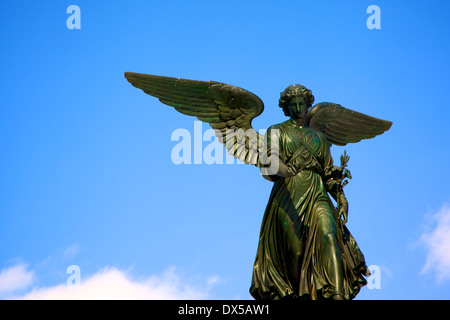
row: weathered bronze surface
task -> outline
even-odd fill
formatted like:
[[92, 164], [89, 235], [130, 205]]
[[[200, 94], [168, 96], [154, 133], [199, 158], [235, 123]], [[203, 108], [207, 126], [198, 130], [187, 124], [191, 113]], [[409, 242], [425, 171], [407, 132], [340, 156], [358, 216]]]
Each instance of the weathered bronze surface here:
[[[351, 177], [346, 167], [350, 157], [344, 152], [340, 166], [335, 166], [329, 150], [332, 144], [341, 146], [377, 136], [388, 130], [393, 123], [350, 110], [334, 103], [320, 103], [313, 106], [314, 98], [311, 91], [301, 85], [290, 85], [281, 94], [279, 105], [290, 120], [271, 126], [264, 137], [254, 130], [251, 124], [252, 120], [263, 112], [264, 104], [257, 96], [242, 88], [213, 81], [198, 81], [126, 72], [125, 77], [133, 85], [186, 115], [195, 116], [200, 120], [209, 123], [230, 154], [244, 162], [258, 167], [264, 177], [274, 183], [262, 222], [258, 247], [254, 265], [250, 293], [256, 299], [353, 299], [367, 282], [364, 277], [370, 274], [363, 255], [351, 233], [345, 225], [348, 217], [348, 204], [343, 188]], [[335, 199], [338, 207], [334, 206], [330, 196]]]

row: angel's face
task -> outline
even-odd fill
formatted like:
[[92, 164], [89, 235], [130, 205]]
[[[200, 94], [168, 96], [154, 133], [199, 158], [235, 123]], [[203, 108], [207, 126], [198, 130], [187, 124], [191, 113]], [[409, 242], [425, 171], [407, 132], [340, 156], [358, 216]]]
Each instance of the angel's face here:
[[292, 117], [299, 119], [305, 116], [308, 108], [308, 106], [305, 100], [303, 95], [299, 94], [295, 94], [297, 95], [292, 96], [290, 100], [289, 109]]

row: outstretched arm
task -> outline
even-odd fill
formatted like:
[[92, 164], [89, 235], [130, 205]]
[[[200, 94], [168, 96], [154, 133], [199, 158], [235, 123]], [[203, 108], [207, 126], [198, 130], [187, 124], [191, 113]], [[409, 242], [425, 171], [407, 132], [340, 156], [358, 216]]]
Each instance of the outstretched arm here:
[[341, 218], [344, 225], [348, 220], [348, 210], [349, 206], [343, 188], [348, 182], [345, 178], [352, 178], [349, 170], [345, 169], [349, 160], [349, 157], [344, 150], [344, 155], [341, 156], [341, 166], [339, 167], [332, 164], [333, 162], [331, 155], [328, 154], [327, 168], [325, 168], [323, 177], [326, 188], [328, 192], [335, 200], [338, 205], [339, 218]]

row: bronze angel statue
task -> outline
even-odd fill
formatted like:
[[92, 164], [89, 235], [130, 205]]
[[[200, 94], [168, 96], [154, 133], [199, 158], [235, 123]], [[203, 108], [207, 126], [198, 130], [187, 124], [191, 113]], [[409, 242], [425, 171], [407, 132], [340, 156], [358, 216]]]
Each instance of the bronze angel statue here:
[[[224, 146], [235, 158], [259, 168], [263, 177], [274, 183], [262, 222], [250, 289], [250, 294], [256, 299], [353, 299], [367, 282], [364, 276], [370, 275], [364, 256], [346, 225], [348, 214], [348, 203], [342, 188], [352, 176], [346, 168], [349, 158], [344, 152], [340, 166], [334, 166], [330, 151], [331, 144], [342, 146], [380, 135], [391, 127], [392, 122], [379, 119], [342, 107], [338, 104], [325, 102], [314, 105], [314, 97], [310, 90], [301, 85], [290, 85], [281, 94], [279, 105], [289, 120], [268, 128], [264, 137], [252, 127], [252, 120], [263, 112], [264, 106], [260, 98], [248, 91], [235, 86], [213, 81], [199, 81], [127, 72], [124, 76], [132, 85], [157, 98], [163, 103], [173, 107], [179, 112], [209, 123]], [[331, 198], [338, 204], [335, 208]]]

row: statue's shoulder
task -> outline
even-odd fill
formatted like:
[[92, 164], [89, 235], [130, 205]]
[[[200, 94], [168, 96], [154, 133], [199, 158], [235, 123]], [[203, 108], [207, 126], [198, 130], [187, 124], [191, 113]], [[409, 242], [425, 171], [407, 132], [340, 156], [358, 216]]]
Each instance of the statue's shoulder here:
[[288, 126], [287, 121], [284, 122], [272, 125], [267, 129], [267, 134], [270, 134], [272, 137], [277, 136], [281, 137], [286, 131], [287, 130], [289, 125]]
[[275, 124], [269, 127], [269, 130], [273, 129], [284, 130], [291, 126], [292, 126], [290, 122], [289, 121], [288, 119], [287, 121], [285, 121], [281, 123]]
[[274, 130], [280, 130], [280, 124], [274, 124], [272, 125], [267, 128], [267, 132], [270, 132]]
[[328, 145], [326, 146], [331, 147], [331, 145], [326, 136], [322, 131], [310, 128], [309, 129], [314, 132], [319, 140], [320, 140], [321, 144]]

